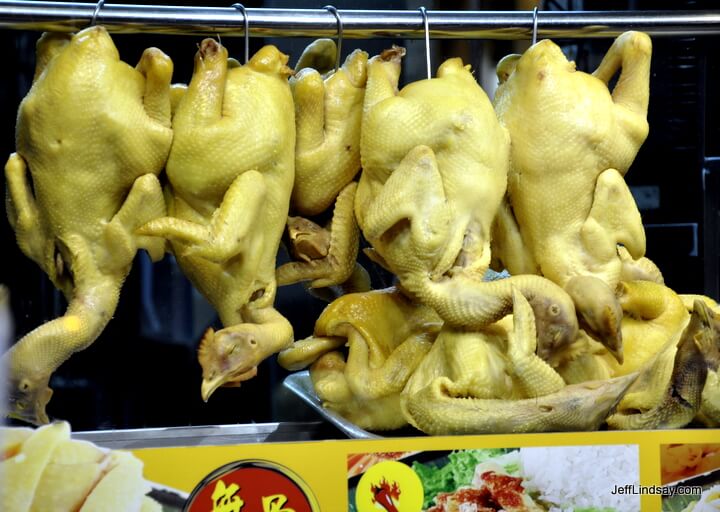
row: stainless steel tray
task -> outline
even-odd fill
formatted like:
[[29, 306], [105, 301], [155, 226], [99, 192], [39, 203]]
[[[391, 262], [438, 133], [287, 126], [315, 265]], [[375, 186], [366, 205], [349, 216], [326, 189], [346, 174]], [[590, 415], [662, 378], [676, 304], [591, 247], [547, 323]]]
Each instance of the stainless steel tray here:
[[368, 432], [350, 422], [337, 414], [322, 407], [322, 403], [315, 393], [308, 371], [302, 371], [289, 375], [283, 382], [284, 386], [294, 393], [329, 422], [349, 437], [357, 439], [381, 439], [382, 436]]

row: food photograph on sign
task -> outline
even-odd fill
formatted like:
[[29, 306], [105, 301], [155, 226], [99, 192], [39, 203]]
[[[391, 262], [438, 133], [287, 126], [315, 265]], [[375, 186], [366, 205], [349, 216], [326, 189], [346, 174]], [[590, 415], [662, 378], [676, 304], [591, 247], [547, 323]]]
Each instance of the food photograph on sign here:
[[640, 508], [640, 495], [632, 491], [639, 488], [639, 454], [637, 445], [610, 445], [606, 446], [584, 446], [474, 449], [445, 452], [403, 452], [376, 454], [352, 454], [348, 456], [348, 499], [350, 512], [485, 512], [521, 510], [531, 512], [637, 512]]
[[720, 443], [714, 444], [694, 444], [669, 444], [660, 446], [661, 474], [662, 483], [666, 486], [667, 490], [663, 497], [662, 512], [713, 512], [720, 511]]

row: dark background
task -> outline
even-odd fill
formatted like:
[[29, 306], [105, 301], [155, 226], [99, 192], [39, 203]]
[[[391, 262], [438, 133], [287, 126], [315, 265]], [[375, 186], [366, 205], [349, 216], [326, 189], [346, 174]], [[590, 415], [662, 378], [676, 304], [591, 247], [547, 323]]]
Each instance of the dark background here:
[[[281, 381], [287, 373], [272, 358], [260, 365], [258, 376], [237, 389], [219, 389], [206, 405], [200, 398], [200, 370], [194, 350], [207, 325], [219, 326], [213, 311], [186, 281], [170, 256], [154, 266], [140, 253], [125, 284], [115, 316], [99, 339], [88, 349], [72, 356], [50, 381], [55, 393], [47, 409], [51, 417], [70, 420], [75, 430], [283, 421], [317, 418], [310, 410], [282, 388]], [[720, 187], [717, 165], [705, 157], [720, 156], [720, 135], [717, 127], [720, 75], [716, 48], [720, 38], [654, 38], [649, 119], [651, 133], [626, 177], [640, 207], [647, 234], [647, 255], [659, 265], [669, 286], [681, 293], [705, 293], [718, 298], [718, 198]], [[65, 302], [37, 266], [21, 253], [4, 215], [0, 217], [1, 281], [10, 287], [16, 324], [16, 339], [45, 321], [63, 314]], [[34, 46], [39, 33], [0, 30], [0, 45], [5, 49], [0, 91], [0, 156], [14, 151], [14, 123], [18, 104], [29, 88], [34, 68]], [[523, 51], [528, 42], [432, 40], [433, 69], [446, 57], [460, 56], [472, 65], [482, 86], [495, 83], [492, 67], [504, 54]], [[201, 36], [113, 35], [122, 59], [134, 65], [146, 47], [157, 46], [170, 55], [175, 64], [174, 82], [189, 82], [194, 54]], [[293, 323], [297, 340], [309, 335], [325, 303], [308, 295], [301, 285], [279, 289], [276, 307]], [[544, 2], [544, 10], [711, 9], [718, 5], [711, 1], [666, 2], [565, 0]], [[424, 5], [429, 9], [507, 10], [513, 7], [509, 1], [437, 1], [344, 1], [333, 4], [338, 8], [405, 9]], [[358, 47], [373, 55], [394, 43], [408, 47], [402, 77], [403, 83], [425, 78], [423, 41], [344, 40], [344, 55]], [[557, 41], [583, 71], [593, 71], [611, 43], [610, 39]], [[309, 39], [252, 39], [251, 53], [267, 42], [276, 44], [294, 63]], [[245, 1], [245, 6], [322, 8], [328, 1]], [[243, 38], [225, 38], [221, 40], [233, 57], [242, 58]], [[231, 2], [170, 1], [157, 4], [228, 6]], [[376, 287], [388, 286], [387, 276], [373, 270]], [[531, 9], [534, 2], [517, 2], [517, 9]]]

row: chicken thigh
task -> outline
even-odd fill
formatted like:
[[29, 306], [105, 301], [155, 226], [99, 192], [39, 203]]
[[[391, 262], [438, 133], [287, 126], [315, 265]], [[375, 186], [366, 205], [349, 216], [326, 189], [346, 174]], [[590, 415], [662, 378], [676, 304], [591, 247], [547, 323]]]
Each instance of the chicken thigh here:
[[37, 69], [33, 86], [21, 104], [16, 125], [17, 152], [9, 157], [5, 169], [7, 184], [7, 213], [21, 250], [39, 265], [70, 302], [65, 315], [33, 330], [16, 343], [4, 357], [9, 373], [10, 414], [35, 424], [48, 422], [45, 407], [52, 393], [48, 385], [51, 374], [75, 352], [83, 350], [97, 338], [114, 314], [122, 285], [138, 248], [145, 248], [155, 260], [163, 256], [164, 241], [136, 235], [136, 228], [166, 213], [158, 175], [165, 164], [172, 141], [169, 87], [173, 68], [171, 60], [157, 48], [146, 49], [136, 69], [121, 61], [116, 47], [105, 29], [96, 25], [71, 36], [45, 33], [38, 43]]
[[182, 270], [217, 310], [224, 328], [216, 332], [210, 328], [201, 341], [198, 358], [203, 368], [202, 396], [206, 400], [220, 385], [235, 385], [255, 375], [259, 362], [291, 344], [293, 336], [292, 325], [273, 308], [276, 290], [275, 260], [287, 214], [294, 176], [295, 127], [291, 92], [286, 78], [292, 72], [286, 65], [287, 57], [272, 46], [263, 47], [243, 66], [229, 65], [227, 50], [214, 40], [205, 39], [196, 54], [193, 77], [174, 114], [173, 127], [175, 136], [167, 165], [169, 216], [149, 223], [140, 230], [141, 234], [168, 237]]

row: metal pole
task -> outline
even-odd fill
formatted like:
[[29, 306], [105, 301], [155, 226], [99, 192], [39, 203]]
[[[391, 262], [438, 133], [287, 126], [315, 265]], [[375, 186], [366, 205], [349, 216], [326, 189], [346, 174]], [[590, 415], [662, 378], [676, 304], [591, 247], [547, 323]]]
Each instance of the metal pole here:
[[[538, 36], [545, 38], [603, 38], [614, 37], [627, 30], [641, 30], [653, 36], [687, 36], [720, 35], [720, 11], [680, 11], [564, 12], [544, 11]], [[225, 36], [243, 36], [242, 14], [232, 7], [222, 8], [105, 4], [97, 17], [97, 22], [113, 33], [218, 34]], [[532, 33], [533, 11], [522, 12], [488, 11], [431, 11], [429, 25], [430, 37], [438, 39], [530, 39]], [[0, 27], [24, 30], [74, 31], [89, 25], [95, 8], [95, 3], [4, 1], [0, 3]], [[251, 37], [333, 37], [337, 31], [337, 21], [333, 14], [323, 9], [279, 9], [247, 8], [251, 21]], [[391, 38], [420, 39], [424, 37], [424, 30], [416, 11], [341, 10], [344, 38]]]

